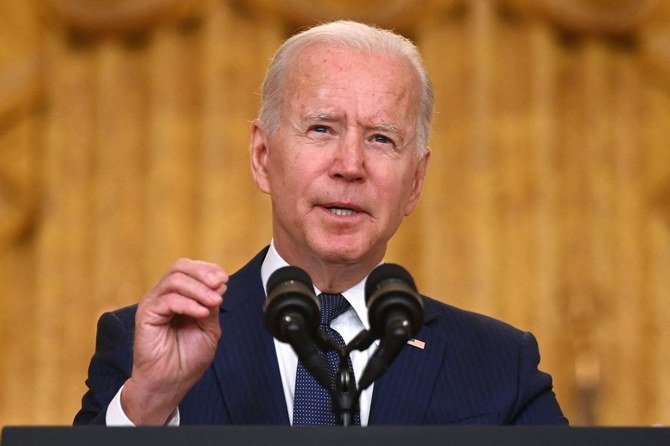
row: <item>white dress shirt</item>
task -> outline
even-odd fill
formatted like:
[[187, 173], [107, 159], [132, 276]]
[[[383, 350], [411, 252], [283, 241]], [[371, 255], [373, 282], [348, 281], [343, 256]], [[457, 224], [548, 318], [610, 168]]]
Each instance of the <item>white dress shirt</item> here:
[[[342, 294], [352, 307], [333, 320], [330, 326], [340, 334], [347, 344], [362, 330], [369, 328], [364, 292], [365, 279]], [[274, 339], [275, 346], [290, 423], [293, 424], [293, 414], [295, 387], [298, 360], [297, 356], [290, 345]], [[289, 265], [277, 252], [272, 242], [270, 248], [261, 268], [261, 276], [265, 287], [271, 274], [278, 269]], [[369, 357], [376, 349], [370, 348], [364, 352], [354, 351], [350, 355], [356, 381], [361, 376]], [[368, 424], [373, 385], [361, 393], [360, 400], [360, 419], [362, 427]], [[315, 293], [320, 295], [320, 290], [314, 287]]]
[[[346, 343], [350, 342], [361, 330], [369, 328], [364, 292], [365, 278], [360, 283], [341, 293], [352, 307], [331, 322], [331, 327], [340, 333]], [[298, 360], [297, 356], [290, 345], [274, 339], [275, 347], [283, 388], [289, 420], [293, 425], [293, 413], [295, 386]], [[106, 414], [106, 425], [111, 426], [134, 426], [121, 407], [120, 396], [123, 388], [122, 386], [108, 406]], [[267, 295], [266, 284], [271, 274], [278, 269], [289, 264], [277, 252], [272, 242], [261, 267], [261, 274], [263, 285]], [[355, 351], [350, 353], [354, 372], [357, 382], [362, 373], [369, 358], [375, 349], [371, 348], [363, 352]], [[359, 402], [361, 425], [365, 427], [368, 423], [373, 389], [374, 384], [361, 393]], [[167, 426], [179, 426], [179, 409], [174, 414], [168, 421]], [[320, 294], [319, 290], [315, 287], [315, 294]]]

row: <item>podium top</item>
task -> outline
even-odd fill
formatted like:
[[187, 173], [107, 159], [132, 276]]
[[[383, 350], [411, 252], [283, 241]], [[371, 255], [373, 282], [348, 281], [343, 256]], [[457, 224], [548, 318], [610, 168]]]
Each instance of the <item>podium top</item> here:
[[2, 432], [1, 446], [63, 445], [130, 446], [168, 446], [175, 445], [222, 446], [233, 445], [256, 446], [285, 446], [306, 445], [329, 446], [409, 446], [419, 444], [423, 446], [443, 445], [514, 446], [532, 445], [553, 446], [566, 445], [575, 446], [588, 445], [625, 446], [670, 445], [670, 428], [599, 428], [470, 426], [466, 427], [432, 426], [355, 427], [346, 428], [338, 427], [208, 426], [114, 428], [89, 426], [75, 427], [5, 427]]

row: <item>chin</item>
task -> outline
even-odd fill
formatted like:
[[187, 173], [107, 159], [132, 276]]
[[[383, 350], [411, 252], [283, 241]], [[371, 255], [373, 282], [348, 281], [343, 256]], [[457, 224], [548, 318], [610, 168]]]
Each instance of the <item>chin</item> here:
[[357, 238], [345, 237], [333, 237], [322, 239], [311, 245], [313, 250], [321, 260], [331, 263], [340, 263], [344, 264], [351, 263], [355, 263], [361, 260], [368, 255], [370, 255], [370, 245]]

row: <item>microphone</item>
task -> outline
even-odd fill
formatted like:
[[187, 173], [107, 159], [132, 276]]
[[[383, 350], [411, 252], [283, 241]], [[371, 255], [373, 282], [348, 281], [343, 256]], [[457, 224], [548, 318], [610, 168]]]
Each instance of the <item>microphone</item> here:
[[372, 337], [381, 339], [380, 344], [370, 359], [359, 382], [360, 390], [365, 389], [384, 373], [409, 339], [416, 335], [423, 324], [423, 302], [417, 290], [411, 275], [401, 266], [394, 264], [382, 264], [373, 270], [366, 281], [365, 294]]
[[297, 267], [291, 266], [286, 266], [275, 271], [270, 277], [267, 283], [267, 299], [265, 305], [265, 321], [269, 330], [275, 338], [282, 342], [288, 343], [295, 326], [300, 326], [300, 332], [310, 338], [315, 336], [319, 324], [320, 316], [319, 302], [314, 293], [311, 279], [305, 271]]
[[320, 307], [319, 302], [314, 292], [311, 279], [305, 271], [295, 266], [287, 266], [276, 270], [270, 277], [267, 284], [267, 298], [264, 310], [265, 322], [268, 329], [275, 338], [282, 342], [290, 344], [296, 353], [300, 361], [324, 387], [330, 388], [330, 378], [322, 356], [315, 346], [315, 342], [320, 321]]

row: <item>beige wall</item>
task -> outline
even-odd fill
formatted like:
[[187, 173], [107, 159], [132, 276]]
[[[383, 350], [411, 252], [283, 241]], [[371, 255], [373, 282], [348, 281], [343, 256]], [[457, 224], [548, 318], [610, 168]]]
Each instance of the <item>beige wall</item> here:
[[285, 0], [281, 9], [271, 0], [124, 0], [4, 0], [0, 8], [0, 424], [68, 424], [79, 406], [99, 313], [136, 301], [176, 257], [187, 256], [216, 261], [233, 272], [270, 240], [269, 200], [255, 189], [248, 172], [247, 132], [258, 106], [258, 90], [267, 61], [280, 42], [298, 27], [341, 16], [397, 28], [420, 45], [436, 87], [437, 102], [431, 170], [420, 208], [408, 220], [390, 249], [389, 259], [408, 266], [423, 292], [459, 306], [496, 316], [537, 334], [543, 354], [542, 367], [555, 375], [556, 392], [574, 424], [670, 424], [670, 124], [670, 2], [660, 0], [426, 0], [324, 1], [318, 9], [308, 0]]

